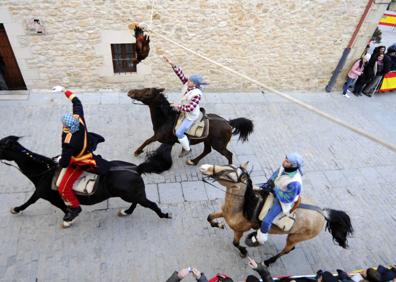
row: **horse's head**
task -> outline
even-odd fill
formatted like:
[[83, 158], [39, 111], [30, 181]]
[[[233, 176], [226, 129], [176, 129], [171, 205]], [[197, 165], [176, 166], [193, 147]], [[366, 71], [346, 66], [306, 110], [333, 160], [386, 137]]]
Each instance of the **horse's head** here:
[[131, 98], [139, 101], [147, 105], [151, 104], [153, 102], [161, 95], [164, 90], [164, 88], [145, 88], [141, 89], [135, 89], [129, 90], [127, 95]]
[[248, 161], [238, 167], [233, 165], [223, 165], [225, 166], [205, 164], [200, 166], [200, 170], [202, 174], [211, 178], [217, 181], [221, 184], [226, 187], [230, 186], [230, 184], [234, 184], [241, 183], [246, 184], [250, 177], [247, 169]]
[[15, 151], [21, 148], [21, 146], [18, 142], [18, 141], [20, 138], [21, 137], [13, 136], [9, 136], [0, 140], [0, 160], [10, 160], [8, 161], [14, 160], [13, 152], [14, 154], [15, 152]]

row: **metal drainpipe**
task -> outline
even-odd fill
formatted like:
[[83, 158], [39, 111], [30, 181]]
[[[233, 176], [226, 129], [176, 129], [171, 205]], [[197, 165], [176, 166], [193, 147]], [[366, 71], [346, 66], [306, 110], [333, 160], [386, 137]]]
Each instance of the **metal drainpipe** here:
[[345, 48], [336, 68], [333, 73], [325, 89], [327, 92], [331, 92], [332, 88], [333, 88], [337, 78], [344, 66], [353, 44], [360, 29], [373, 3], [373, 0], [369, 0], [357, 26], [348, 44], [347, 48]]

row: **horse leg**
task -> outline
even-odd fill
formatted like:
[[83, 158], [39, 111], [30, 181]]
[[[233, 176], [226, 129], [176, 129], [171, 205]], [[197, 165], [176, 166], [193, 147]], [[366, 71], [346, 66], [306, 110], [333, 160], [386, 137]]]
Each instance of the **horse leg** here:
[[240, 255], [243, 259], [244, 258], [246, 257], [248, 252], [247, 251], [246, 247], [241, 246], [240, 244], [240, 240], [243, 235], [243, 232], [234, 230], [234, 236], [233, 245], [240, 251]]
[[227, 143], [223, 143], [221, 144], [214, 144], [212, 145], [214, 149], [227, 158], [228, 162], [228, 164], [232, 164], [233, 153], [228, 150], [226, 146], [227, 146]]
[[17, 207], [11, 208], [10, 212], [13, 214], [17, 214], [22, 211], [26, 209], [26, 208], [32, 204], [34, 204], [40, 197], [39, 198], [38, 194], [36, 190], [29, 199], [22, 205]]
[[53, 191], [51, 192], [55, 192], [57, 195], [53, 197], [49, 198], [43, 198], [47, 200], [53, 205], [60, 209], [65, 213], [67, 212], [67, 207], [63, 200], [62, 199], [59, 195], [57, 191]]
[[233, 154], [233, 153], [226, 148], [222, 149], [224, 150], [219, 151], [222, 155], [226, 157], [228, 161], [228, 164], [232, 164]]
[[189, 165], [197, 165], [200, 160], [204, 157], [211, 152], [211, 146], [209, 142], [210, 141], [205, 141], [204, 144], [204, 149], [202, 153], [194, 159], [190, 160], [189, 159], [186, 163]]
[[217, 218], [224, 217], [223, 211], [221, 210], [216, 212], [215, 212], [208, 215], [207, 220], [210, 224], [212, 227], [216, 227], [222, 229], [224, 229], [224, 225], [223, 223], [219, 224], [218, 222], [214, 221], [213, 220]]
[[295, 233], [297, 234], [289, 234], [287, 238], [286, 245], [281, 252], [274, 256], [264, 261], [265, 265], [268, 266], [273, 263], [280, 257], [294, 250], [297, 243], [307, 239], [308, 238], [303, 238], [304, 236], [304, 234], [299, 234]]
[[129, 208], [125, 210], [126, 209], [123, 209], [119, 210], [118, 215], [119, 216], [124, 216], [131, 215], [136, 207], [137, 206], [137, 202], [133, 202]]
[[156, 135], [153, 135], [153, 136], [144, 141], [144, 143], [135, 150], [134, 155], [136, 156], [140, 155], [143, 151], [144, 147], [155, 141], [157, 141], [157, 139]]
[[144, 207], [148, 208], [152, 210], [161, 218], [172, 218], [172, 215], [169, 213], [163, 213], [156, 203], [155, 203], [151, 201], [146, 198], [144, 200], [137, 202]]

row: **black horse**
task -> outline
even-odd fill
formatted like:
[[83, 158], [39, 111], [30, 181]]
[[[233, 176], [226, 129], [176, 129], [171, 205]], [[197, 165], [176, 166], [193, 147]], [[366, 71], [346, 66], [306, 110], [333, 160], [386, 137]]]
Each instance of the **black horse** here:
[[[128, 209], [119, 211], [119, 216], [130, 215], [138, 204], [151, 209], [161, 218], [171, 218], [171, 214], [163, 213], [156, 203], [151, 201], [146, 198], [145, 187], [141, 174], [146, 173], [160, 173], [169, 169], [172, 165], [171, 153], [172, 145], [162, 144], [157, 150], [148, 155], [147, 160], [139, 165], [134, 164], [122, 161], [110, 161], [110, 171], [106, 175], [100, 176], [99, 183], [95, 193], [90, 196], [77, 196], [82, 205], [92, 205], [103, 201], [112, 197], [119, 197], [128, 202], [132, 203]], [[9, 136], [0, 140], [0, 160], [15, 161], [21, 171], [34, 185], [36, 189], [27, 202], [20, 206], [11, 208], [11, 213], [16, 214], [22, 211], [41, 198], [46, 200], [66, 213], [66, 206], [57, 191], [51, 189], [52, 180], [56, 171], [60, 169], [55, 161], [51, 159], [32, 152], [23, 147], [18, 141], [20, 137], [13, 136]]]
[[[134, 151], [135, 157], [142, 153], [145, 146], [155, 141], [171, 144], [178, 142], [176, 137], [173, 132], [178, 113], [173, 110], [163, 93], [163, 88], [146, 88], [142, 89], [133, 89], [128, 92], [128, 96], [133, 99], [140, 101], [149, 106], [154, 133], [154, 135], [148, 139]], [[252, 121], [246, 118], [236, 118], [229, 121], [215, 114], [207, 114], [209, 121], [209, 133], [206, 138], [200, 139], [190, 140], [190, 144], [193, 145], [204, 142], [204, 151], [198, 156], [191, 160], [187, 160], [187, 165], [197, 165], [199, 161], [214, 149], [227, 158], [229, 164], [231, 164], [233, 154], [226, 148], [233, 134], [234, 135], [239, 135], [239, 139], [243, 142], [247, 141], [250, 134], [253, 132], [254, 126]]]

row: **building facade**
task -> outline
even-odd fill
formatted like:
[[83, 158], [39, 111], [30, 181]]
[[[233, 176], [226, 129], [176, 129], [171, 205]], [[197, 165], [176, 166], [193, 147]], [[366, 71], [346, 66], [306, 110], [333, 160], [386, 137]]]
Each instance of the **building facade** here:
[[[3, 34], [0, 53], [6, 60], [8, 79], [17, 80], [13, 89], [49, 89], [54, 85], [61, 84], [69, 87], [89, 90], [94, 89], [124, 89], [159, 86], [172, 90], [180, 88], [177, 79], [161, 57], [165, 53], [177, 64], [181, 65], [187, 74], [201, 73], [210, 84], [209, 90], [253, 90], [259, 88], [255, 84], [183, 49], [165, 38], [172, 40], [193, 51], [276, 89], [285, 90], [301, 89], [310, 90], [323, 89], [329, 80], [362, 15], [368, 0], [278, 0], [274, 1], [236, 0], [217, 1], [213, 0], [174, 1], [76, 0], [34, 0], [2, 0], [0, 6], [0, 30]], [[387, 5], [373, 3], [353, 45], [346, 67], [362, 53]], [[150, 35], [151, 54], [139, 64], [130, 63], [134, 53], [135, 38], [127, 26], [134, 21], [147, 23], [153, 31]], [[338, 84], [346, 76], [341, 74]], [[11, 63], [13, 54], [16, 63]]]

